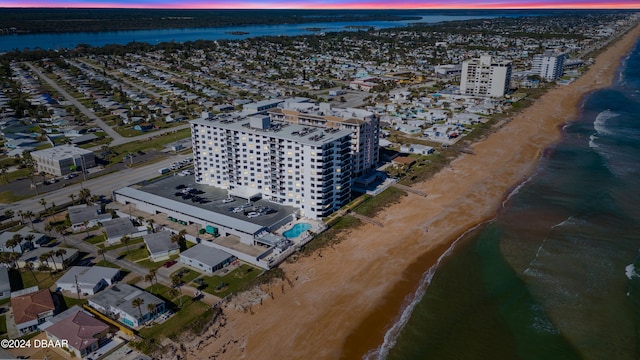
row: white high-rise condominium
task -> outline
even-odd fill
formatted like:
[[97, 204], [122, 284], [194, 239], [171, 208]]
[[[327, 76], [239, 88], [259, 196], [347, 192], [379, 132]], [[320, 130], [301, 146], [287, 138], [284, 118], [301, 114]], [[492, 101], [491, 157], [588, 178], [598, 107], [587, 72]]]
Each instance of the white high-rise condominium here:
[[567, 55], [553, 50], [547, 50], [542, 54], [534, 55], [532, 62], [532, 72], [547, 81], [554, 81], [562, 76], [564, 71], [564, 63]]
[[276, 108], [268, 110], [272, 120], [301, 125], [330, 129], [345, 129], [351, 131], [352, 172], [354, 176], [359, 176], [376, 167], [379, 160], [379, 118], [371, 112], [360, 109], [349, 108], [345, 109], [332, 107], [329, 103], [316, 104], [307, 102], [285, 101]]
[[345, 204], [350, 199], [351, 169], [350, 130], [322, 129], [273, 121], [267, 116], [253, 116], [245, 118], [228, 114], [191, 121], [196, 182], [229, 190], [230, 194], [245, 198], [261, 197], [277, 203], [299, 208], [302, 216], [316, 219], [325, 217]]
[[460, 89], [460, 93], [464, 95], [471, 95], [495, 97], [503, 97], [508, 91], [511, 78], [512, 68], [511, 62], [507, 61], [497, 62], [492, 60], [491, 56], [486, 55], [475, 59], [471, 59], [463, 62]]

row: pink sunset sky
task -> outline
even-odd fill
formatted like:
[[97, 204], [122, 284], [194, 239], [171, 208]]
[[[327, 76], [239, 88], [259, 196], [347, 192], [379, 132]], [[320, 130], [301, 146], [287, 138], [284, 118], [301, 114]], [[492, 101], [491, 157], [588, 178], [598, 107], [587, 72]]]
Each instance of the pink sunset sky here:
[[198, 0], [185, 1], [167, 0], [48, 0], [0, 0], [0, 7], [13, 8], [34, 7], [77, 8], [138, 8], [161, 9], [568, 9], [640, 9], [640, 3], [636, 0], [589, 1], [581, 0], [546, 0], [538, 1], [530, 0], [516, 1], [510, 0], [488, 0], [484, 1], [468, 0], [434, 1], [435, 0], [421, 1], [358, 0], [308, 0], [303, 2], [288, 0], [251, 0], [247, 1], [227, 0], [210, 1]]

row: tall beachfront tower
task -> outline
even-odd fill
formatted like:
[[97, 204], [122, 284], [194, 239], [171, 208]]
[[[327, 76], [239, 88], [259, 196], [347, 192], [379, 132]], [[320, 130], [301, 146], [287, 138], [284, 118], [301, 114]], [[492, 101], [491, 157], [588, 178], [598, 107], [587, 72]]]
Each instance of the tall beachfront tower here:
[[317, 219], [327, 216], [349, 201], [351, 181], [351, 131], [331, 128], [323, 129], [272, 121], [268, 116], [262, 115], [243, 117], [236, 114], [221, 114], [191, 121], [196, 182], [228, 190], [231, 195], [249, 199], [261, 197], [277, 203], [299, 208], [301, 216]]
[[547, 50], [542, 54], [534, 55], [532, 62], [532, 72], [549, 82], [554, 81], [562, 76], [564, 71], [564, 63], [567, 55], [553, 50]]
[[475, 59], [471, 59], [463, 62], [460, 89], [460, 93], [464, 95], [470, 95], [496, 97], [503, 97], [508, 90], [511, 78], [512, 69], [512, 65], [510, 61], [497, 62], [492, 60], [491, 56], [486, 55]]
[[337, 129], [350, 131], [351, 137], [352, 172], [354, 177], [360, 176], [375, 168], [379, 161], [379, 118], [373, 113], [365, 110], [352, 108], [332, 108], [329, 103], [316, 104], [307, 102], [299, 102], [295, 100], [280, 103], [277, 108], [268, 111], [272, 120], [307, 126], [318, 127], [322, 129]]

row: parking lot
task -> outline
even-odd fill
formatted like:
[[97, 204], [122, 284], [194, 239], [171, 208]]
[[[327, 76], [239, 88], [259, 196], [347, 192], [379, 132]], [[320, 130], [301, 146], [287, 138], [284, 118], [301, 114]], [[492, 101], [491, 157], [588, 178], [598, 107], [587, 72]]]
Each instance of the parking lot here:
[[288, 217], [297, 210], [293, 207], [280, 205], [263, 199], [249, 202], [245, 199], [237, 197], [229, 197], [226, 190], [196, 183], [193, 175], [180, 176], [175, 174], [146, 185], [138, 189], [146, 192], [222, 214], [255, 223], [262, 226], [269, 227]]

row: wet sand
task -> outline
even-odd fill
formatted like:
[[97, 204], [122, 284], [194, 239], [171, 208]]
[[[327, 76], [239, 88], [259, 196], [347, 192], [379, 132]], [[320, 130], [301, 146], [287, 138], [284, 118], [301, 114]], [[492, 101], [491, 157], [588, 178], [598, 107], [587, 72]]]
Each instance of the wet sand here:
[[476, 155], [463, 154], [430, 180], [413, 186], [429, 194], [426, 198], [412, 193], [376, 217], [385, 227], [365, 224], [345, 236], [345, 240], [333, 248], [328, 248], [313, 256], [299, 259], [296, 263], [281, 265], [289, 280], [235, 300], [224, 307], [226, 322], [215, 334], [183, 344], [186, 359], [357, 359], [382, 343], [384, 333], [399, 312], [405, 296], [414, 291], [421, 276], [451, 244], [457, 237], [472, 227], [493, 217], [510, 191], [534, 172], [542, 152], [561, 138], [560, 126], [576, 118], [581, 100], [586, 93], [611, 84], [621, 59], [631, 48], [640, 35], [638, 26], [599, 56], [589, 71], [571, 85], [555, 87], [507, 124], [485, 140], [472, 146]]

